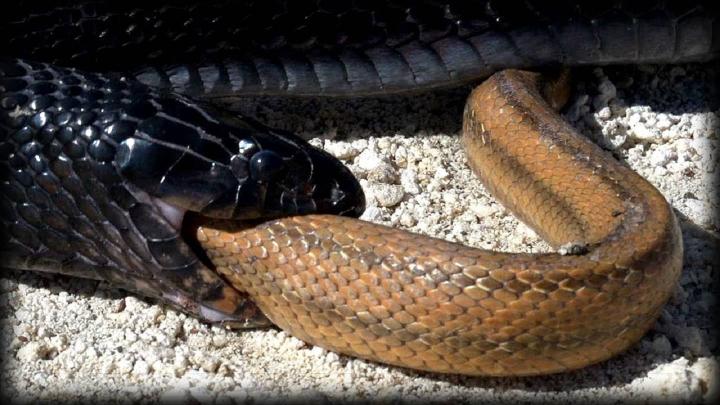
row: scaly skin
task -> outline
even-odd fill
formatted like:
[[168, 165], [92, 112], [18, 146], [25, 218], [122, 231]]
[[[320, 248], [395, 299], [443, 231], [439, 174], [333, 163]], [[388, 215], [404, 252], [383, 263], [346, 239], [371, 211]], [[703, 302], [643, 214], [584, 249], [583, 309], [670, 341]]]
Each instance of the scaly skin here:
[[668, 203], [652, 185], [570, 128], [541, 97], [550, 88], [539, 74], [509, 70], [494, 75], [474, 91], [466, 104], [463, 137], [471, 167], [499, 200], [556, 247], [568, 248], [582, 254], [513, 254], [477, 249], [349, 218], [318, 215], [285, 218], [242, 229], [228, 229], [228, 223], [212, 223], [198, 229], [198, 238], [219, 271], [239, 290], [246, 292], [270, 320], [293, 336], [326, 349], [380, 362], [435, 372], [498, 376], [547, 374], [580, 368], [612, 357], [635, 343], [655, 321], [679, 277], [682, 265], [682, 241], [677, 221]]

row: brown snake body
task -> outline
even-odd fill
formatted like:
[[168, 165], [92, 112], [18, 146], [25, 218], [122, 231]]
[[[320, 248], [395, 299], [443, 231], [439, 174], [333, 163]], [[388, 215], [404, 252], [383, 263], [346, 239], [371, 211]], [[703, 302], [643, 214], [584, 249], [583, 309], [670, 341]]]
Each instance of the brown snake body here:
[[326, 349], [379, 362], [428, 371], [474, 375], [513, 376], [545, 374], [580, 368], [612, 357], [635, 343], [655, 321], [678, 279], [682, 265], [683, 244], [677, 221], [665, 198], [651, 184], [580, 135], [557, 115], [542, 98], [555, 88], [536, 73], [510, 70], [497, 73], [473, 91], [466, 104], [462, 134], [470, 166], [495, 197], [555, 247], [572, 254], [518, 254], [483, 250], [344, 217], [316, 215], [285, 218], [242, 229], [227, 229], [219, 222], [198, 229], [197, 236], [216, 268], [239, 290], [246, 292], [270, 320], [293, 336]]

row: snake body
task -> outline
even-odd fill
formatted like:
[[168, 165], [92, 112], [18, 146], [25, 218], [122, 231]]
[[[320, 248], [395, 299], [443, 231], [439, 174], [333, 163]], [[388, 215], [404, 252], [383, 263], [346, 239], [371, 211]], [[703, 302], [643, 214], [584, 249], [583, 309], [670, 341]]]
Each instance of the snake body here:
[[532, 375], [571, 370], [609, 358], [636, 342], [654, 322], [678, 279], [682, 265], [682, 240], [677, 222], [666, 200], [652, 185], [575, 132], [540, 97], [539, 74], [508, 70], [493, 76], [475, 90], [466, 104], [463, 139], [471, 167], [497, 198], [556, 247], [567, 245], [583, 249], [583, 254], [510, 254], [478, 249], [347, 218], [314, 215], [277, 220], [248, 229], [225, 231], [214, 225], [199, 230], [198, 238], [219, 270], [239, 290], [246, 291], [272, 321], [292, 335], [326, 349], [411, 368], [476, 375]]
[[700, 2], [639, 7], [625, 2], [606, 6], [580, 1], [563, 10], [532, 2], [443, 3], [282, 1], [267, 3], [217, 1], [190, 6], [88, 1], [55, 4], [43, 10], [31, 1], [5, 13], [0, 37], [10, 56], [38, 60], [10, 59], [0, 64], [0, 210], [2, 267], [56, 272], [99, 279], [163, 301], [206, 321], [245, 326], [276, 325], [311, 343], [355, 356], [423, 370], [480, 375], [531, 375], [571, 370], [606, 359], [637, 341], [656, 318], [681, 270], [683, 245], [673, 211], [654, 187], [571, 130], [542, 99], [554, 88], [537, 74], [511, 70], [494, 75], [471, 94], [465, 112], [463, 136], [471, 167], [496, 197], [552, 244], [570, 254], [510, 254], [478, 250], [336, 215], [357, 215], [364, 204], [357, 182], [340, 163], [291, 135], [227, 113], [217, 103], [245, 94], [342, 95], [392, 94], [455, 85], [482, 78], [502, 68], [609, 63], [705, 61], [718, 55], [717, 11]]

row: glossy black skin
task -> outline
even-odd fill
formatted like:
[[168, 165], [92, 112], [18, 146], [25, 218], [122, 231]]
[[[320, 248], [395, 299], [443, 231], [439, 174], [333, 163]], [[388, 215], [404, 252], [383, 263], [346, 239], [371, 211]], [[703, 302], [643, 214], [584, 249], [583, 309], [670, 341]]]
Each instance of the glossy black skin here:
[[720, 53], [717, 31], [718, 6], [715, 0], [656, 1], [636, 0], [441, 0], [179, 0], [173, 1], [17, 0], [5, 7], [0, 15], [0, 47], [8, 55], [98, 71], [118, 70], [134, 72], [139, 81], [157, 87], [171, 88], [184, 94], [215, 98], [251, 94], [348, 96], [391, 94], [458, 85], [481, 79], [502, 68], [528, 68], [552, 65], [590, 65], [626, 63], [661, 63], [706, 60]]
[[[191, 231], [188, 235], [158, 204], [158, 200], [182, 214], [183, 209], [196, 212], [201, 217], [236, 219], [259, 219], [314, 212], [358, 216], [364, 207], [363, 191], [351, 173], [335, 158], [292, 136], [169, 92], [155, 90], [128, 77], [90, 73], [20, 60], [5, 60], [0, 65], [0, 267], [57, 272], [103, 280], [144, 295], [159, 298], [208, 321], [249, 321], [249, 327], [265, 321], [242, 304], [242, 297], [203, 262], [203, 253], [194, 249]], [[238, 302], [237, 307], [230, 310], [221, 302]]]
[[131, 107], [136, 115], [144, 117], [137, 125], [133, 136], [118, 143], [115, 161], [123, 177], [150, 195], [173, 205], [213, 218], [236, 219], [254, 219], [320, 212], [341, 215], [359, 216], [364, 208], [364, 199], [361, 188], [350, 171], [329, 154], [314, 148], [294, 135], [265, 127], [248, 118], [240, 119], [206, 104], [202, 105], [177, 95], [147, 99]]

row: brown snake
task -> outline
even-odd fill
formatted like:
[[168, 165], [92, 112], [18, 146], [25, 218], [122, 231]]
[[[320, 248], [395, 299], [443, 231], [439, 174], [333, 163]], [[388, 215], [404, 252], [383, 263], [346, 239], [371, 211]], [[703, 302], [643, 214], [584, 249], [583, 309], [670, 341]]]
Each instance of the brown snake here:
[[670, 206], [654, 186], [572, 129], [543, 98], [564, 89], [535, 73], [511, 70], [497, 73], [474, 90], [465, 105], [463, 139], [471, 168], [498, 200], [555, 247], [572, 254], [514, 254], [477, 249], [345, 217], [315, 215], [284, 218], [244, 229], [226, 229], [218, 222], [198, 229], [197, 235], [211, 260], [236, 289], [247, 292], [268, 318], [291, 335], [329, 350], [385, 363], [433, 372], [501, 376], [537, 375], [577, 369], [609, 358], [630, 347], [652, 326], [677, 281], [682, 267], [683, 246], [678, 224]]

